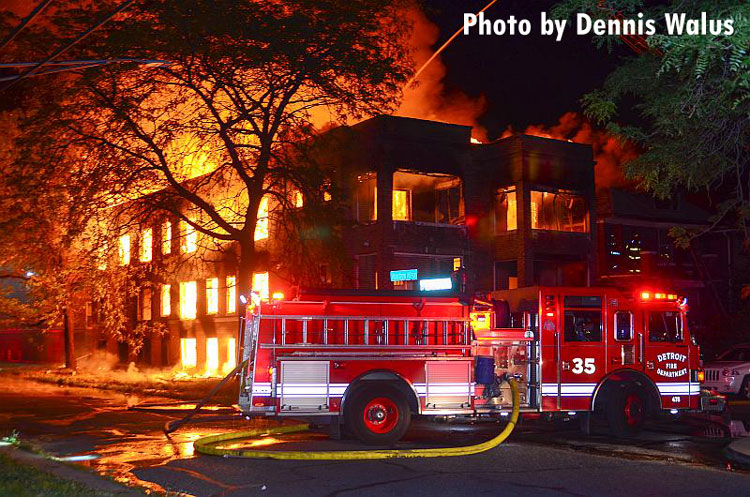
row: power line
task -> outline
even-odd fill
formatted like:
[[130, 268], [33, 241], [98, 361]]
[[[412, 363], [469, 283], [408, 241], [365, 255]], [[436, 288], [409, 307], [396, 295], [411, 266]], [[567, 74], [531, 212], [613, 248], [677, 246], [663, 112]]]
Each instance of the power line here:
[[0, 91], [9, 89], [19, 81], [35, 74], [44, 66], [58, 57], [74, 46], [132, 4], [136, 0], [126, 0], [112, 12], [100, 21], [94, 26], [90, 28], [65, 46], [61, 48], [45, 59], [37, 64], [26, 72], [16, 77], [1, 88]]
[[35, 18], [52, 0], [43, 0], [27, 17], [23, 19], [19, 25], [1, 42], [0, 43], [0, 51], [6, 47], [23, 29], [23, 28]]

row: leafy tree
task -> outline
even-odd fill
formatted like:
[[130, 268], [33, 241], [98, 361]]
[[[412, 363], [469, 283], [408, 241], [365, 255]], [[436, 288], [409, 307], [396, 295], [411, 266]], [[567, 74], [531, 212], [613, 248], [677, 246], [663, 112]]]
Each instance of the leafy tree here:
[[[23, 123], [24, 131], [39, 138], [29, 149], [52, 148], [64, 151], [51, 174], [78, 166], [87, 174], [95, 174], [98, 186], [107, 193], [115, 226], [110, 229], [120, 234], [126, 227], [167, 215], [179, 219], [184, 231], [199, 232], [205, 246], [237, 258], [239, 292], [246, 293], [251, 289], [251, 275], [264, 255], [256, 242], [259, 209], [268, 198], [272, 203], [270, 217], [283, 220], [298, 191], [309, 205], [320, 203], [324, 171], [313, 174], [309, 165], [297, 163], [293, 147], [313, 137], [320, 125], [392, 110], [412, 67], [404, 43], [408, 30], [398, 13], [399, 3], [380, 0], [295, 0], [280, 2], [221, 0], [154, 0], [135, 2], [126, 12], [65, 55], [71, 58], [131, 58], [169, 60], [169, 65], [151, 66], [123, 63], [97, 67], [56, 78], [58, 93], [48, 104], [35, 106]], [[92, 14], [73, 6], [55, 13], [67, 29], [44, 30], [44, 36], [55, 38], [91, 21]], [[42, 57], [32, 28], [17, 39], [29, 57]], [[100, 2], [101, 11], [111, 10], [116, 3]]]
[[[100, 185], [98, 170], [79, 161], [76, 168], [61, 168], [73, 164], [62, 158], [72, 151], [53, 148], [40, 148], [37, 143], [34, 147], [3, 146], [0, 161], [0, 234], [0, 282], [14, 281], [23, 283], [26, 295], [25, 299], [13, 298], [6, 289], [0, 299], [0, 313], [5, 324], [51, 327], [63, 326], [65, 341], [65, 362], [68, 367], [76, 368], [74, 335], [76, 308], [81, 308], [82, 299], [109, 302], [102, 314], [105, 320], [105, 331], [121, 339], [128, 337], [133, 340], [136, 335], [126, 333], [124, 317], [127, 309], [124, 301], [132, 297], [134, 290], [132, 275], [122, 271], [116, 264], [104, 265], [106, 256], [97, 248], [113, 242], [106, 240], [112, 236], [109, 221], [101, 217], [110, 195]], [[18, 131], [19, 112], [0, 114], [0, 120], [8, 132], [5, 136], [18, 143], [36, 138], [34, 134], [23, 135]]]
[[[703, 190], [715, 196], [716, 213], [715, 222], [733, 222], [743, 232], [746, 245], [750, 249], [750, 53], [750, 3], [737, 0], [704, 0], [670, 1], [656, 3], [639, 0], [568, 0], [556, 5], [555, 16], [566, 17], [576, 12], [586, 12], [598, 19], [610, 19], [619, 13], [624, 18], [637, 19], [637, 13], [644, 12], [644, 18], [657, 20], [659, 33], [647, 38], [649, 49], [647, 53], [625, 57], [620, 65], [607, 78], [602, 88], [585, 96], [582, 101], [586, 115], [621, 136], [638, 144], [644, 153], [627, 164], [627, 176], [639, 179], [643, 187], [660, 197], [670, 196], [678, 187], [693, 191]], [[688, 19], [699, 19], [704, 11], [710, 19], [733, 20], [734, 35], [666, 35], [664, 12], [685, 13]], [[673, 229], [672, 233], [683, 246], [689, 245], [691, 238], [703, 233]], [[596, 42], [611, 49], [623, 41], [615, 36], [595, 37]]]

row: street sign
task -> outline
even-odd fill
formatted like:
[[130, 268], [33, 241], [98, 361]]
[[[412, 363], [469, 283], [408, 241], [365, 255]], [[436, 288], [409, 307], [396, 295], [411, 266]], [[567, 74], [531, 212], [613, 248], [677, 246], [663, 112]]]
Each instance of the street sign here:
[[414, 281], [418, 279], [418, 269], [408, 269], [406, 270], [398, 270], [390, 271], [390, 278], [391, 282], [404, 281]]

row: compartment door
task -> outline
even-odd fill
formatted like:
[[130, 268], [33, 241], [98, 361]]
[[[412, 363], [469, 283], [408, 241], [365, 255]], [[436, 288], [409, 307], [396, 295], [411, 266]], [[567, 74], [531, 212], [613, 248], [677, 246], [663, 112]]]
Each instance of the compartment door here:
[[329, 373], [330, 365], [328, 361], [281, 361], [280, 411], [328, 412], [329, 408]]
[[425, 409], [429, 410], [440, 409], [458, 409], [469, 408], [471, 404], [472, 389], [471, 382], [471, 361], [429, 361], [425, 363], [426, 389]]

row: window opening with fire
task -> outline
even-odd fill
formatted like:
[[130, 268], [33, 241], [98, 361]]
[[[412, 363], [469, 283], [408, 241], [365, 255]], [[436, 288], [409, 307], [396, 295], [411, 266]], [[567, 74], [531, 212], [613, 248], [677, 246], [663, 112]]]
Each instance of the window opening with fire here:
[[532, 190], [530, 194], [531, 200], [531, 229], [555, 231], [587, 233], [589, 229], [588, 213], [585, 200], [583, 196], [560, 190], [556, 192], [549, 192]]
[[517, 200], [516, 191], [514, 187], [498, 189], [496, 193], [495, 206], [495, 229], [496, 233], [500, 233], [509, 231], [513, 231], [517, 229]]
[[463, 225], [465, 221], [464, 212], [464, 204], [462, 182], [457, 176], [446, 174], [417, 172], [409, 170], [397, 170], [393, 176], [393, 220], [456, 225]]

